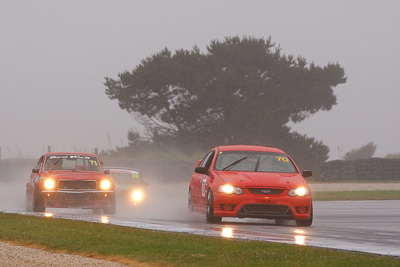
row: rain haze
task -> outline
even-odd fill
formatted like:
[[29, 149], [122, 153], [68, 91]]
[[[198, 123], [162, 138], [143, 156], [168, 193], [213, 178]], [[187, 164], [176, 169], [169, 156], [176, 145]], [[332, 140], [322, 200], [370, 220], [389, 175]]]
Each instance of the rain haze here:
[[[173, 0], [114, 0], [58, 1], [0, 0], [0, 211], [23, 212], [30, 210], [32, 203], [26, 202], [27, 183], [35, 161], [50, 148], [54, 152], [100, 152], [128, 146], [128, 130], [145, 133], [145, 129], [134, 116], [119, 107], [117, 100], [110, 100], [106, 94], [105, 77], [117, 80], [120, 72], [131, 71], [145, 59], [166, 48], [172, 52], [179, 49], [191, 50], [196, 45], [204, 55], [211, 40], [223, 41], [225, 37], [240, 37], [269, 38], [281, 48], [283, 54], [303, 57], [310, 63], [323, 67], [330, 63], [338, 63], [345, 71], [346, 82], [333, 88], [338, 103], [328, 111], [320, 111], [297, 124], [289, 124], [292, 130], [316, 139], [329, 147], [329, 160], [341, 159], [345, 153], [372, 142], [378, 147], [373, 157], [384, 157], [389, 154], [400, 154], [399, 132], [400, 96], [399, 68], [400, 56], [400, 1], [394, 0], [277, 1], [263, 0], [241, 1], [237, 0], [201, 1]], [[194, 164], [174, 164], [182, 158], [172, 156], [168, 149], [165, 162], [148, 160], [144, 166], [125, 166], [135, 162], [124, 156], [117, 158], [121, 166], [140, 169], [147, 184], [143, 206], [135, 206], [120, 200], [117, 190], [117, 212], [111, 219], [144, 222], [155, 219], [157, 225], [164, 225], [167, 230], [178, 221], [185, 226], [197, 221], [191, 231], [214, 229], [206, 225], [204, 214], [188, 212], [188, 202], [193, 205], [189, 183]], [[326, 233], [340, 240], [336, 243], [358, 248], [370, 244], [369, 233], [373, 232], [375, 237], [388, 242], [378, 247], [386, 249], [388, 243], [397, 250], [400, 244], [387, 236], [398, 236], [398, 230], [386, 231], [395, 228], [398, 215], [386, 202], [357, 202], [352, 214], [345, 203], [347, 218], [335, 204], [322, 204], [320, 200], [316, 205], [317, 226], [307, 238], [321, 239], [326, 245]], [[241, 232], [251, 232], [255, 227], [257, 236], [269, 231], [275, 236], [281, 232], [290, 231], [289, 238], [294, 237], [289, 227], [268, 228], [260, 218], [263, 222], [258, 225], [235, 225]], [[55, 209], [49, 208], [48, 212], [74, 214], [82, 213], [93, 218], [101, 217], [95, 210]], [[400, 183], [378, 184], [392, 190], [399, 190]], [[381, 222], [381, 214], [391, 216], [386, 225]], [[353, 188], [348, 184], [342, 186], [338, 183], [339, 190]], [[325, 183], [326, 188], [332, 189], [334, 183]], [[204, 197], [206, 178], [199, 184], [204, 186]], [[366, 238], [356, 243], [361, 235]], [[364, 212], [356, 207], [365, 206]], [[105, 165], [115, 163], [104, 160]], [[380, 190], [376, 185], [372, 184], [373, 189]], [[358, 191], [361, 183], [355, 183]]]
[[118, 73], [132, 70], [143, 59], [166, 48], [172, 51], [179, 49], [190, 49], [196, 44], [204, 54], [210, 41], [230, 36], [249, 36], [259, 38], [270, 38], [280, 45], [284, 53], [302, 57], [320, 66], [337, 62], [344, 68], [347, 82], [334, 88], [338, 103], [329, 111], [320, 112], [293, 126], [292, 129], [321, 141], [330, 147], [330, 160], [339, 158], [338, 146], [345, 152], [363, 145], [371, 141], [377, 145], [375, 156], [382, 157], [390, 153], [400, 153], [398, 138], [399, 126], [395, 117], [400, 114], [398, 73], [400, 57], [400, 18], [398, 14], [400, 2], [396, 1], [199, 1], [11, 1], [2, 0], [0, 4], [0, 30], [1, 34], [0, 51], [0, 143], [2, 158], [30, 157], [37, 158], [50, 146], [57, 151], [82, 151], [91, 152], [96, 148], [105, 150], [127, 145], [127, 133], [129, 129], [141, 130], [142, 128], [132, 115], [120, 109], [116, 100], [112, 101], [105, 95], [104, 77], [117, 78]]

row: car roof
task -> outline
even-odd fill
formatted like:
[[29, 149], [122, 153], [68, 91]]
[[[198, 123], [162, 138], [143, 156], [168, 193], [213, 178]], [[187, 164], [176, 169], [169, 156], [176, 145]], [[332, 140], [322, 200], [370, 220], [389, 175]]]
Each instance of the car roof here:
[[98, 155], [90, 153], [76, 152], [48, 152], [50, 153], [45, 153], [44, 156], [53, 155], [82, 155], [87, 156], [98, 157]]
[[106, 166], [102, 168], [105, 168], [103, 169], [112, 170], [126, 170], [135, 171], [139, 171], [139, 170], [135, 168], [121, 167], [116, 167]]
[[219, 151], [258, 151], [269, 152], [286, 153], [282, 150], [274, 147], [265, 146], [247, 145], [228, 145], [224, 146], [220, 146], [215, 148], [216, 149]]

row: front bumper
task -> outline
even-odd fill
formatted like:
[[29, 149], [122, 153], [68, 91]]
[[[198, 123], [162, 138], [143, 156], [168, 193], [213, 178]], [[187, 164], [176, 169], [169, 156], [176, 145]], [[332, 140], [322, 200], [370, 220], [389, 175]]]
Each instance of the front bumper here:
[[278, 195], [270, 196], [245, 194], [239, 195], [229, 195], [217, 192], [213, 194], [214, 202], [214, 215], [224, 217], [255, 218], [278, 219], [309, 219], [311, 208], [311, 196], [299, 197], [293, 197], [286, 195]]
[[114, 191], [93, 191], [67, 190], [64, 191], [60, 190], [55, 191], [53, 190], [45, 190], [41, 192], [43, 199], [44, 206], [50, 208], [83, 208], [94, 209], [107, 208], [111, 207], [113, 201], [115, 201], [115, 195]]

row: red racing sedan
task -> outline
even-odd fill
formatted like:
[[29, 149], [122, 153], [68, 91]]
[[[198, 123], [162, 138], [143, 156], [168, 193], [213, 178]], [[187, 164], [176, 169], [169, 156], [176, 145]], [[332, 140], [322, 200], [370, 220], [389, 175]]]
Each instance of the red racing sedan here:
[[26, 211], [44, 212], [46, 208], [76, 208], [91, 209], [96, 213], [115, 214], [116, 208], [114, 185], [109, 176], [108, 178], [109, 171], [104, 171], [100, 160], [95, 154], [83, 153], [45, 153], [39, 160], [33, 169], [29, 180], [26, 185]]
[[206, 154], [204, 158], [198, 161], [194, 172], [191, 177], [188, 196], [188, 210], [205, 213], [207, 223], [219, 223], [223, 217], [257, 218], [274, 219], [278, 225], [287, 220], [295, 220], [298, 226], [311, 226], [313, 219], [313, 211], [311, 195], [311, 191], [304, 178], [312, 175], [312, 171], [300, 171], [288, 154], [278, 148], [259, 146], [234, 145], [216, 147]]

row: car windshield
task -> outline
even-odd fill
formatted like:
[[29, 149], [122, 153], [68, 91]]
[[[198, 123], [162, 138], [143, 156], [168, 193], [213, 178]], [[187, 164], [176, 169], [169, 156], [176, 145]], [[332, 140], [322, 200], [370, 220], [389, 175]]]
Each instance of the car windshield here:
[[215, 167], [216, 170], [231, 171], [263, 172], [293, 173], [298, 173], [294, 165], [287, 155], [283, 153], [264, 152], [252, 151], [220, 151], [217, 157]]
[[114, 179], [116, 183], [125, 184], [138, 184], [142, 183], [140, 175], [140, 172], [136, 170], [130, 170], [114, 169], [110, 169], [110, 177], [111, 175]]
[[97, 172], [101, 172], [102, 170], [100, 163], [97, 157], [84, 155], [50, 155], [46, 157], [43, 169], [43, 171], [49, 171], [47, 172], [56, 171], [84, 171]]

